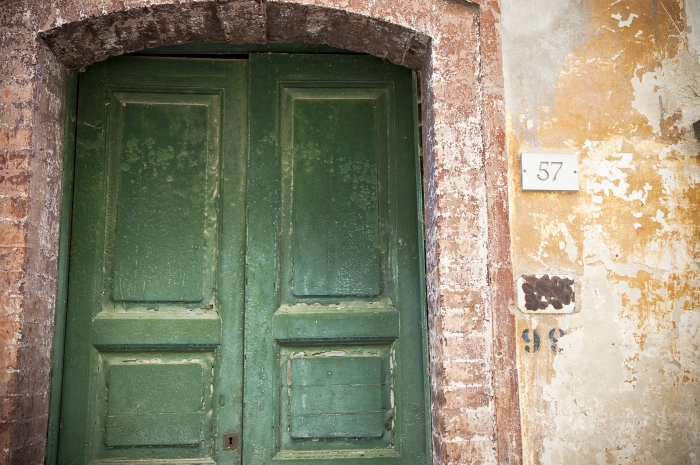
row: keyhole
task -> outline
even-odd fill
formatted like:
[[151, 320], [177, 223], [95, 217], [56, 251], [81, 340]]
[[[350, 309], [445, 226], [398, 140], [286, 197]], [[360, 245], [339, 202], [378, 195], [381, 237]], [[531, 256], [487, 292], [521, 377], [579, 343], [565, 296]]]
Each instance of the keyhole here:
[[238, 448], [238, 444], [239, 440], [237, 433], [225, 433], [223, 437], [223, 443], [222, 445], [224, 450], [234, 450]]

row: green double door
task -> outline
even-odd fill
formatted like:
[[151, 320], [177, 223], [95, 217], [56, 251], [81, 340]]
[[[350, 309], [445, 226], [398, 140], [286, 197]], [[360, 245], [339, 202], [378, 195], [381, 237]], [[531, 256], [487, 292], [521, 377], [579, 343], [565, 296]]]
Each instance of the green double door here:
[[426, 464], [427, 458], [425, 322], [421, 272], [421, 248], [413, 78], [409, 71], [367, 56], [251, 54], [247, 60], [224, 60], [132, 57], [106, 61], [80, 75], [74, 194], [58, 457], [59, 464], [175, 463], [228, 464]]

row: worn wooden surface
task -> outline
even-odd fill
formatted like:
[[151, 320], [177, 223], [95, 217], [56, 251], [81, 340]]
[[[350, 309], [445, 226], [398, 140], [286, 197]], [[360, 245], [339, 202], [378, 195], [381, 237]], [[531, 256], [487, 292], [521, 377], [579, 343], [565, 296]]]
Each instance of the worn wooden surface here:
[[425, 339], [420, 288], [418, 228], [411, 72], [379, 60], [362, 56], [251, 55], [251, 125], [249, 170], [245, 358], [244, 463], [268, 463], [279, 460], [291, 464], [327, 464], [330, 456], [345, 463], [427, 463]]
[[[124, 58], [97, 66], [81, 76], [78, 112], [75, 182], [62, 404], [59, 434], [58, 463], [87, 463], [92, 460], [129, 459], [219, 458], [236, 461], [241, 451], [221, 451], [218, 431], [239, 431], [241, 420], [244, 216], [247, 79], [247, 61]], [[152, 450], [138, 446], [159, 446]]]
[[[427, 464], [426, 339], [422, 298], [413, 105], [411, 72], [373, 58], [356, 56], [254, 55], [251, 61], [251, 144], [247, 217], [243, 209], [246, 169], [241, 162], [244, 151], [248, 62], [149, 58], [119, 58], [89, 70], [80, 81], [74, 210], [61, 423], [57, 463], [98, 460], [213, 460], [267, 463], [277, 455], [289, 462], [322, 463], [329, 452], [345, 463], [374, 463], [378, 451], [402, 464]], [[242, 449], [226, 450], [220, 442], [221, 432], [240, 431]], [[241, 306], [243, 266], [247, 266], [245, 311]], [[242, 256], [244, 223], [248, 231], [247, 259]], [[264, 177], [269, 191], [261, 189], [256, 173]], [[272, 226], [273, 236], [261, 236], [258, 231]], [[241, 410], [248, 426], [241, 431]], [[240, 332], [245, 312], [245, 340]]]

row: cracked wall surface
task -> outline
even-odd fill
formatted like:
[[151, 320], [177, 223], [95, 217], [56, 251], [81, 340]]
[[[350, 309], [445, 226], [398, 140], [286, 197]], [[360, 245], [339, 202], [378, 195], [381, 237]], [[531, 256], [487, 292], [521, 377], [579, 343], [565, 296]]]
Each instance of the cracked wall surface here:
[[[676, 0], [562, 1], [532, 0], [521, 2], [503, 1], [503, 35], [513, 264], [515, 277], [525, 273], [562, 272], [577, 277], [577, 312], [570, 315], [525, 315], [516, 309], [520, 390], [523, 428], [523, 462], [529, 464], [700, 464], [700, 309], [699, 300], [700, 144], [692, 135], [692, 123], [700, 119], [700, 2]], [[520, 152], [578, 152], [580, 191], [576, 193], [523, 192], [520, 187]], [[537, 353], [527, 352], [522, 332], [537, 330], [542, 341]], [[548, 337], [553, 328], [566, 333], [555, 342]]]

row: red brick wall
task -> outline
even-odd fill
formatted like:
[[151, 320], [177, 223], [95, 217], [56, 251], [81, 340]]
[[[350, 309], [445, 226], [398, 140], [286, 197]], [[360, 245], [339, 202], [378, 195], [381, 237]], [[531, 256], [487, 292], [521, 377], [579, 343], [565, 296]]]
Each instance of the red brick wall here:
[[56, 287], [57, 238], [62, 169], [60, 156], [62, 143], [66, 69], [56, 59], [55, 55], [35, 39], [35, 17], [18, 2], [5, 2], [0, 8], [0, 48], [4, 57], [0, 62], [0, 463], [41, 463], [45, 453], [46, 429]]
[[[35, 54], [34, 47], [27, 47], [27, 42], [31, 43], [32, 25], [19, 15], [8, 11], [8, 7], [20, 8], [20, 2], [7, 2], [0, 10], [1, 25], [0, 48], [3, 52], [0, 62], [0, 307], [0, 461], [9, 462], [13, 445], [13, 434], [27, 415], [21, 405], [19, 389], [21, 374], [19, 368], [21, 339], [24, 314], [27, 274], [26, 259], [27, 255], [29, 187], [34, 85], [35, 71], [31, 65], [31, 57]], [[14, 51], [5, 55], [10, 48]]]
[[433, 0], [402, 0], [391, 2], [360, 0], [265, 1], [251, 0], [228, 1], [62, 0], [6, 0], [0, 4], [0, 57], [0, 111], [0, 337], [2, 368], [0, 375], [0, 463], [39, 463], [43, 460], [47, 427], [50, 362], [56, 289], [56, 269], [61, 170], [60, 153], [67, 68], [80, 68], [108, 57], [153, 46], [208, 40], [243, 42], [298, 41], [321, 43], [367, 53], [421, 71], [423, 96], [426, 246], [434, 463], [519, 464], [521, 451], [517, 383], [515, 374], [513, 317], [508, 308], [512, 298], [504, 129], [502, 70], [498, 3], [494, 0], [477, 2]]

